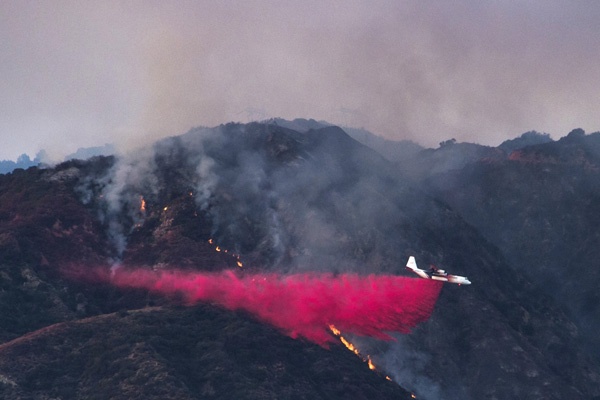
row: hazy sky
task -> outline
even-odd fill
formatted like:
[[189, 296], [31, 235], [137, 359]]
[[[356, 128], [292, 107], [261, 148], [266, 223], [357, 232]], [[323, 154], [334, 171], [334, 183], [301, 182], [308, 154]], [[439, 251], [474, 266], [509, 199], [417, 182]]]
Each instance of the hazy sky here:
[[578, 126], [589, 132], [600, 130], [600, 1], [590, 0], [500, 0], [282, 1], [52, 1], [0, 0], [0, 159], [14, 159], [23, 152], [33, 155], [43, 147], [58, 158], [83, 146], [103, 145], [108, 142], [131, 146], [166, 135], [180, 134], [195, 126], [273, 117], [325, 119], [330, 122], [366, 128], [391, 139], [410, 139], [431, 147], [448, 138], [494, 145], [532, 129], [550, 133], [556, 140]]

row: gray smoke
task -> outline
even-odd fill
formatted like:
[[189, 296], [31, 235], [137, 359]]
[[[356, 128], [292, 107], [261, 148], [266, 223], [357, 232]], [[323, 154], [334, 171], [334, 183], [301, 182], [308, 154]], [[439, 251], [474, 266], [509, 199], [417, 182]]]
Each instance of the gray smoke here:
[[379, 359], [382, 363], [381, 366], [385, 371], [389, 371], [393, 380], [399, 384], [415, 393], [419, 399], [422, 398], [428, 400], [449, 400], [449, 397], [444, 395], [440, 386], [430, 376], [436, 372], [426, 370], [430, 356], [415, 349], [414, 343], [411, 345], [405, 337], [400, 336], [396, 336], [396, 341], [391, 344], [387, 352]]
[[598, 130], [600, 78], [598, 43], [600, 6], [596, 1], [533, 0], [526, 2], [477, 1], [439, 2], [415, 0], [267, 2], [261, 1], [212, 2], [183, 0], [174, 2], [103, 2], [92, 5], [71, 1], [41, 2], [0, 2], [0, 53], [7, 55], [0, 64], [1, 149], [0, 160], [46, 148], [55, 159], [80, 148], [115, 141], [130, 148], [200, 124], [215, 125], [226, 121], [281, 116], [287, 118], [301, 116], [327, 120], [344, 125], [361, 126], [391, 139], [411, 139], [431, 147], [448, 138], [497, 145], [513, 133], [536, 129], [556, 134], [578, 125], [589, 131]]
[[158, 186], [155, 174], [156, 167], [153, 156], [153, 150], [149, 147], [144, 147], [116, 157], [114, 164], [103, 175], [87, 177], [76, 188], [84, 204], [95, 203], [99, 219], [106, 227], [106, 233], [113, 248], [114, 253], [112, 263], [118, 264], [127, 246], [127, 237], [131, 232], [132, 228], [143, 221], [144, 215], [140, 209], [143, 197], [156, 195]]
[[[80, 191], [87, 202], [97, 201], [101, 217], [115, 251], [115, 263], [120, 260], [127, 246], [127, 240], [136, 224], [144, 223], [144, 214], [139, 210], [142, 197], [152, 204], [168, 205], [169, 200], [180, 192], [193, 192], [197, 209], [209, 218], [214, 242], [238, 254], [260, 260], [263, 268], [286, 272], [316, 271], [343, 272], [353, 271], [367, 273], [397, 271], [398, 250], [408, 247], [400, 232], [408, 220], [399, 201], [404, 198], [405, 188], [387, 179], [365, 173], [376, 170], [386, 176], [385, 168], [388, 164], [381, 156], [356, 144], [338, 128], [330, 127], [301, 133], [273, 124], [229, 124], [220, 127], [194, 129], [181, 136], [164, 139], [152, 145], [118, 156], [112, 167], [99, 179], [81, 185]], [[410, 348], [400, 338], [381, 358], [386, 361], [381, 366], [402, 386], [411, 385], [418, 394], [431, 399], [443, 398], [441, 389], [424, 370], [427, 364], [426, 356]], [[407, 197], [406, 203], [415, 203]]]

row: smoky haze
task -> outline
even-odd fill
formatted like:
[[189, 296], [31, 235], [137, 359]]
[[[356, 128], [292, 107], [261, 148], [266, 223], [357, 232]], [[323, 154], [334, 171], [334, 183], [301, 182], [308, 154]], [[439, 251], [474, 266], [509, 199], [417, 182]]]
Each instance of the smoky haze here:
[[[116, 157], [112, 166], [97, 176], [83, 176], [77, 188], [83, 202], [95, 205], [114, 250], [113, 267], [123, 264], [126, 268], [66, 271], [75, 277], [110, 282], [121, 287], [147, 288], [166, 295], [180, 293], [188, 302], [211, 301], [231, 309], [244, 309], [293, 337], [300, 336], [321, 344], [333, 340], [327, 328], [331, 324], [348, 334], [390, 340], [389, 332], [407, 333], [417, 324], [429, 318], [442, 287], [440, 283], [398, 275], [398, 253], [411, 248], [402, 230], [411, 224], [412, 215], [433, 207], [426, 201], [417, 201], [393, 174], [394, 166], [374, 151], [355, 142], [336, 126], [323, 126], [301, 132], [274, 123], [229, 124], [215, 128], [199, 128]], [[168, 209], [177, 194], [194, 197], [197, 213], [205, 215], [210, 227], [210, 241], [241, 256], [245, 267], [241, 279], [231, 271], [217, 274], [176, 271], [177, 264], [156, 273], [127, 263], [128, 242], [133, 231], [146, 225], [148, 215]], [[398, 346], [385, 351], [381, 348], [379, 358], [396, 382], [410, 382], [419, 393], [435, 394], [439, 398], [447, 393], [424, 374], [425, 361], [408, 373], [405, 361], [426, 356], [414, 349], [405, 358]], [[147, 202], [149, 214], [139, 211], [142, 198]], [[211, 269], [209, 265], [194, 265], [195, 270]]]
[[195, 126], [213, 126], [230, 121], [245, 121], [273, 117], [322, 119], [337, 124], [364, 127], [389, 139], [411, 139], [430, 147], [450, 138], [495, 145], [533, 129], [559, 137], [579, 126], [590, 132], [599, 129], [600, 83], [597, 44], [600, 40], [600, 3], [590, 1], [473, 2], [387, 1], [279, 2], [271, 1], [79, 2], [71, 1], [37, 2], [4, 1], [0, 6], [0, 75], [0, 136], [2, 140], [0, 159], [14, 159], [23, 152], [33, 155], [44, 147], [55, 160], [82, 147], [114, 142], [127, 149], [167, 136], [182, 133]]
[[[298, 274], [323, 274], [335, 277], [348, 273], [358, 274], [399, 275], [408, 255], [415, 255], [422, 267], [432, 260], [440, 267], [452, 266], [452, 271], [471, 278], [475, 284], [466, 288], [446, 287], [428, 325], [407, 340], [384, 347], [366, 340], [358, 346], [397, 382], [407, 382], [418, 396], [444, 399], [485, 397], [481, 393], [500, 393], [497, 398], [514, 398], [516, 392], [538, 392], [538, 398], [551, 398], [546, 394], [561, 390], [572, 393], [595, 390], [592, 372], [586, 377], [562, 365], [576, 361], [563, 358], [563, 346], [549, 355], [543, 350], [553, 343], [575, 343], [578, 339], [567, 317], [546, 307], [543, 312], [535, 311], [539, 301], [546, 301], [541, 293], [529, 294], [529, 284], [517, 269], [511, 271], [497, 248], [462, 219], [455, 211], [412, 186], [397, 166], [352, 139], [336, 126], [319, 126], [313, 121], [304, 121], [315, 128], [302, 132], [287, 128], [275, 120], [268, 124], [229, 124], [214, 128], [199, 128], [115, 158], [98, 158], [87, 163], [73, 162], [62, 165], [70, 171], [87, 164], [92, 175], [81, 175], [77, 190], [83, 201], [98, 212], [114, 251], [115, 274], [136, 267], [160, 270], [218, 270], [214, 260], [173, 256], [166, 248], [174, 246], [166, 237], [187, 238], [190, 248], [208, 243], [231, 251], [243, 264], [243, 273]], [[513, 327], [509, 322], [514, 310], [528, 316], [531, 325]], [[183, 219], [202, 229], [198, 231], [184, 227]], [[140, 238], [149, 245], [140, 247]], [[582, 353], [572, 353], [577, 361]], [[181, 206], [184, 198], [190, 207]]]
[[[387, 199], [391, 194], [398, 195], [383, 179], [371, 175], [367, 170], [385, 172], [390, 164], [372, 150], [359, 146], [339, 128], [332, 127], [301, 133], [275, 125], [251, 124], [229, 124], [222, 127], [195, 129], [182, 136], [169, 138], [119, 157], [104, 176], [82, 180], [77, 190], [85, 204], [100, 199], [99, 218], [106, 225], [114, 250], [114, 261], [119, 262], [127, 245], [127, 238], [135, 225], [144, 218], [139, 212], [141, 198], [160, 205], [169, 201], [170, 191], [178, 187], [193, 195], [198, 209], [207, 214], [212, 226], [211, 236], [220, 244], [239, 254], [260, 254], [261, 261], [281, 270], [293, 270], [360, 271], [391, 267], [381, 256], [370, 260], [370, 253], [395, 252], [385, 238], [384, 232], [396, 232], [398, 227], [390, 226], [390, 215], [395, 215], [395, 221], [405, 219], [394, 200]], [[337, 225], [342, 223], [346, 230], [356, 235], [353, 239], [341, 235]], [[382, 227], [366, 235], [365, 221]], [[337, 217], [331, 221], [332, 209]]]

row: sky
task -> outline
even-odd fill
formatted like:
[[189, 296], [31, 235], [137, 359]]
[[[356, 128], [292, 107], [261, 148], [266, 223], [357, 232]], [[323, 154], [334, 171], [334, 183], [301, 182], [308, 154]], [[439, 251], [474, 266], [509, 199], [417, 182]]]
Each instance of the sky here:
[[431, 148], [448, 139], [494, 145], [533, 129], [559, 139], [575, 127], [591, 132], [600, 130], [600, 2], [593, 0], [505, 0], [404, 0], [276, 1], [260, 0], [184, 1], [61, 1], [0, 0], [0, 159], [14, 159], [23, 152], [32, 155], [43, 148], [56, 160], [80, 148], [114, 143], [122, 149], [140, 146], [162, 137], [181, 134], [196, 126], [213, 126], [232, 121], [246, 122], [274, 117], [309, 118], [365, 129], [392, 140], [409, 139]]

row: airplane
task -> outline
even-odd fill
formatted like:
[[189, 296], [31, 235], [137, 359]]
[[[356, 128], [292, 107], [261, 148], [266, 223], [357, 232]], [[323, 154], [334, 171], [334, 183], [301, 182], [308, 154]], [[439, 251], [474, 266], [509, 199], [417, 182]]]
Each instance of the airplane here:
[[460, 276], [456, 275], [452, 275], [447, 273], [443, 270], [439, 269], [432, 265], [429, 271], [423, 270], [418, 268], [414, 256], [410, 256], [406, 265], [407, 269], [413, 272], [422, 278], [453, 283], [460, 285], [467, 285], [471, 284], [467, 277]]

